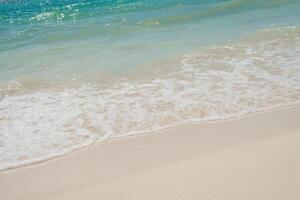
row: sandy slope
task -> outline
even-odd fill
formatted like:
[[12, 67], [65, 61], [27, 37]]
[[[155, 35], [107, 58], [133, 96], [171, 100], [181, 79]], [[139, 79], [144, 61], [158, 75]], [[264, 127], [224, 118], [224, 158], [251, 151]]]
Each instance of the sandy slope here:
[[48, 199], [63, 200], [67, 199], [128, 200], [144, 200], [162, 199], [217, 200], [300, 200], [300, 107], [293, 108], [274, 112], [249, 116], [244, 119], [198, 125], [186, 125], [161, 131], [157, 134], [112, 141], [95, 145], [87, 149], [73, 153], [67, 156], [41, 164], [0, 173], [0, 200], [18, 199], [23, 200]]

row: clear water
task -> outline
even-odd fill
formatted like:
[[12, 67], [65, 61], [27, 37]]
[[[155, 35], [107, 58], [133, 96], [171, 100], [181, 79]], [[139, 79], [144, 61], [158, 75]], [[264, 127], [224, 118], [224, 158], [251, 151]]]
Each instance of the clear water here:
[[156, 1], [144, 0], [101, 0], [69, 1], [47, 0], [0, 1], [0, 169], [6, 169], [54, 157], [98, 141], [140, 133], [191, 121], [217, 120], [240, 116], [250, 113], [294, 105], [300, 102], [300, 2], [296, 0], [163, 0]]

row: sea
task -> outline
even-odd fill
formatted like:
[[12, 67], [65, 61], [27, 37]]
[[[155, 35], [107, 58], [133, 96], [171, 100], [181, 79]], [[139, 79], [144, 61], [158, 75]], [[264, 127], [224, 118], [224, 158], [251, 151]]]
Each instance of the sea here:
[[134, 135], [150, 133], [157, 130], [189, 123], [216, 122], [233, 118], [239, 118], [252, 113], [262, 112], [294, 106], [300, 103], [300, 0], [94, 0], [0, 0], [0, 171], [46, 160], [69, 153], [97, 142]]

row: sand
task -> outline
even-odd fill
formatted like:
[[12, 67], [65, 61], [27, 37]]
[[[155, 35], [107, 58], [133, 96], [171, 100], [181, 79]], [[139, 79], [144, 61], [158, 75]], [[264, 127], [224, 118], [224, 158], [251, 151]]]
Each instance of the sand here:
[[251, 115], [242, 119], [238, 119], [216, 123], [194, 124], [189, 124], [156, 132], [148, 135], [100, 143], [60, 158], [27, 167], [0, 172], [0, 200], [20, 200], [67, 200], [87, 199], [92, 200], [177, 200], [269, 200], [300, 200], [300, 106], [293, 108], [261, 114]]

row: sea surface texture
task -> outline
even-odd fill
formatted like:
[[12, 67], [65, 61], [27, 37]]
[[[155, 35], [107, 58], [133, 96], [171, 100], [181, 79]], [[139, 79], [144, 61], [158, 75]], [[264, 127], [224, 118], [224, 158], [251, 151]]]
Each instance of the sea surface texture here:
[[252, 113], [273, 110], [295, 105], [300, 102], [300, 0], [106, 0], [0, 0], [0, 170], [21, 166], [48, 159], [103, 140], [143, 133], [188, 122], [201, 122], [211, 120], [220, 120], [239, 117]]

